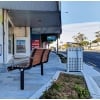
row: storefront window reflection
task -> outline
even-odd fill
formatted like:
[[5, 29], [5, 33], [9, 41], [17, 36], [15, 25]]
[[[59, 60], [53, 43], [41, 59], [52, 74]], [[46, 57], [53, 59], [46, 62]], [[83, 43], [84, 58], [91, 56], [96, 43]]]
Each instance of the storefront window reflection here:
[[16, 40], [16, 53], [26, 53], [25, 42], [27, 41], [23, 40]]

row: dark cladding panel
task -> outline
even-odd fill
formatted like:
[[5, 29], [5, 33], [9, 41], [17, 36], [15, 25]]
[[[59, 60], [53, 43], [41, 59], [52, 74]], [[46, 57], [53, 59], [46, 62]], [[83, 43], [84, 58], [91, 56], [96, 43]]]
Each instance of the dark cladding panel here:
[[61, 27], [47, 27], [41, 28], [43, 27], [39, 28], [32, 28], [32, 33], [35, 34], [53, 34], [51, 33], [57, 34], [61, 34]]
[[27, 10], [40, 11], [56, 11], [57, 9], [56, 1], [0, 1], [0, 8], [8, 9], [12, 10], [10, 9], [17, 10]]
[[46, 11], [40, 12], [41, 11], [36, 12], [38, 11], [20, 11], [16, 10], [18, 11], [13, 10], [9, 10], [11, 11], [8, 11], [9, 16], [11, 16], [11, 20], [13, 21], [15, 26], [24, 26], [39, 27], [49, 27], [47, 26], [51, 27], [60, 26], [61, 22], [60, 24], [60, 17], [59, 19], [60, 12], [56, 11], [51, 12], [53, 11], [44, 12]]

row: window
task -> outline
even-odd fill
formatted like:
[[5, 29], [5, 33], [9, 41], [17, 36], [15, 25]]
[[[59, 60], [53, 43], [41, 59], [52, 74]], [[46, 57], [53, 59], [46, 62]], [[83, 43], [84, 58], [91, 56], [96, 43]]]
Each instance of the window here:
[[26, 53], [26, 49], [25, 45], [26, 43], [25, 42], [27, 41], [23, 40], [16, 40], [16, 53]]

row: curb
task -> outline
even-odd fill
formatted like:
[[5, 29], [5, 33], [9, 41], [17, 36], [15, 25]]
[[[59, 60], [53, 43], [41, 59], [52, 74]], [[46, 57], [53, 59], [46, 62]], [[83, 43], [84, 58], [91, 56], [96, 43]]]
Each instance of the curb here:
[[50, 81], [39, 89], [36, 93], [32, 95], [29, 99], [38, 99], [43, 95], [44, 91], [48, 90], [49, 88], [53, 83], [53, 82], [57, 80], [59, 76], [61, 71], [57, 71]]
[[[96, 99], [100, 98], [100, 89], [96, 83], [92, 78], [92, 77], [88, 75], [82, 70], [83, 71], [81, 71], [83, 76], [84, 76], [87, 86], [88, 89], [92, 98], [90, 99], [95, 99], [98, 98]], [[47, 83], [40, 88], [36, 93], [32, 95], [29, 99], [38, 99], [43, 95], [44, 91], [48, 90], [49, 88], [53, 83], [53, 82], [57, 80], [61, 72], [68, 74], [73, 74], [69, 72], [57, 71], [52, 78], [53, 79], [49, 79], [51, 80], [47, 82], [49, 83]], [[74, 73], [73, 73], [74, 75], [76, 74]]]
[[[67, 74], [72, 74], [70, 75], [74, 74], [75, 76], [75, 73], [65, 72], [61, 71], [57, 71], [50, 81], [39, 89], [36, 93], [32, 95], [29, 99], [38, 99], [43, 95], [44, 91], [48, 90], [49, 88], [53, 83], [53, 82], [57, 80], [61, 72]], [[78, 75], [78, 74], [77, 73], [77, 75]]]
[[[96, 99], [100, 98], [100, 89], [95, 81], [92, 77], [92, 76], [89, 75], [84, 72], [84, 70], [81, 71], [84, 77], [89, 91], [92, 98], [94, 99], [98, 98]], [[93, 68], [93, 70], [94, 70], [94, 69]]]
[[92, 98], [95, 98], [94, 95], [98, 95], [99, 94], [99, 90], [97, 85], [95, 81], [89, 76], [84, 74], [84, 71], [83, 73], [84, 77], [89, 91]]

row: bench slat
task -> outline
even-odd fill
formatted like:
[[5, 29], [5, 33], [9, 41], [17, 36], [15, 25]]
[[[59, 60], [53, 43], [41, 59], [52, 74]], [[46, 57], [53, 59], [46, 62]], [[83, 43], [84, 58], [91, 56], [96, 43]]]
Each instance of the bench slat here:
[[44, 63], [46, 63], [48, 61], [50, 50], [48, 49], [46, 49], [43, 56], [42, 61]]
[[33, 66], [40, 64], [41, 62], [44, 50], [45, 49], [37, 49], [35, 53], [33, 58], [32, 65]]

